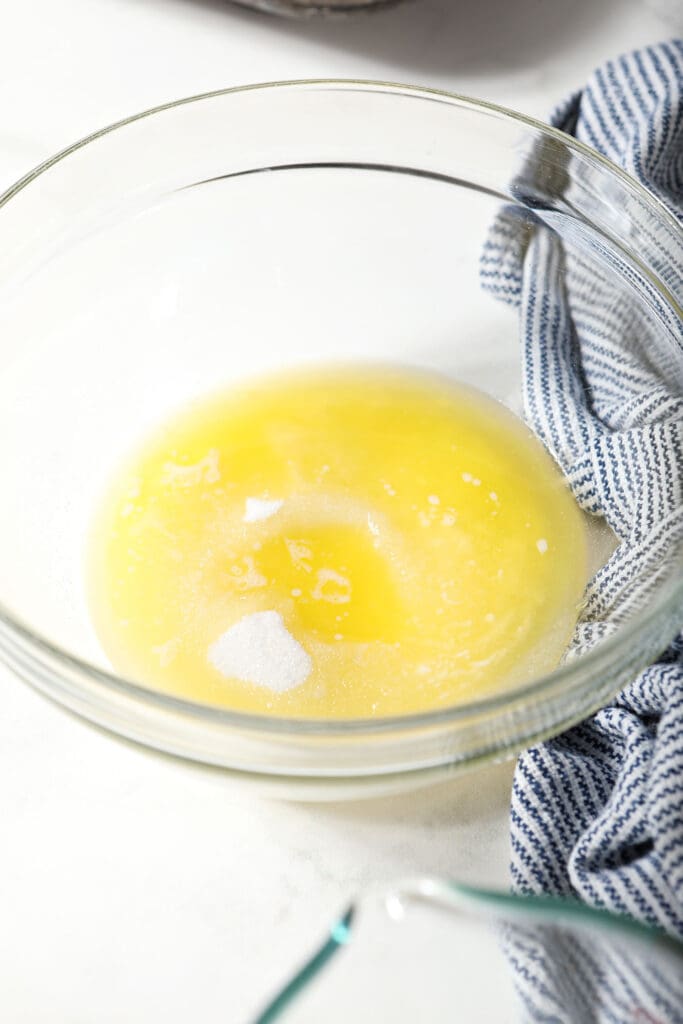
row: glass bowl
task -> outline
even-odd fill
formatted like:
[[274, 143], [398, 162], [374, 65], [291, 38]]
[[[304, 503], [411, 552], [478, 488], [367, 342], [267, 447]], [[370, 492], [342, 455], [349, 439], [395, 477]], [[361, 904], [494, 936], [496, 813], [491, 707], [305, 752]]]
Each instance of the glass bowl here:
[[[84, 592], [83, 549], [94, 503], [123, 454], [167, 413], [193, 398], [250, 373], [319, 360], [393, 361], [438, 370], [481, 388], [520, 411], [517, 315], [479, 287], [481, 245], [502, 205], [516, 212], [521, 231], [549, 230], [596, 269], [596, 302], [648, 321], [652, 360], [680, 390], [683, 241], [679, 226], [655, 198], [590, 149], [539, 123], [484, 103], [435, 91], [381, 83], [317, 81], [246, 87], [183, 100], [137, 115], [79, 142], [27, 175], [0, 198], [0, 470], [4, 484], [0, 515], [0, 654], [19, 676], [60, 704], [113, 732], [166, 752], [227, 769], [292, 795], [318, 797], [388, 791], [506, 756], [572, 724], [602, 705], [665, 647], [681, 624], [683, 597], [680, 552], [674, 552], [643, 605], [595, 650], [522, 687], [475, 703], [397, 718], [344, 721], [287, 720], [218, 709], [166, 696], [113, 674], [90, 625]], [[591, 530], [595, 567], [603, 562], [610, 544], [596, 520]]]
[[303, 963], [252, 1020], [252, 1024], [343, 1024], [351, 1019], [360, 1024], [399, 1020], [426, 1020], [436, 1024], [459, 1020], [474, 1024], [592, 1024], [609, 1020], [623, 1024], [683, 1024], [683, 943], [652, 928], [625, 918], [558, 897], [518, 896], [476, 889], [443, 879], [419, 878], [364, 896], [348, 905], [310, 958]]

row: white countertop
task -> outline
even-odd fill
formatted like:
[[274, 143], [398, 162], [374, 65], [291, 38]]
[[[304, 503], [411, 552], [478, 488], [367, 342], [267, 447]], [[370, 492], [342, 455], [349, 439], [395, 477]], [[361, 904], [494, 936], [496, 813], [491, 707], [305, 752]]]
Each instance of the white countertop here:
[[[0, 1019], [15, 1024], [165, 1021], [239, 1024], [317, 938], [347, 898], [367, 884], [419, 873], [438, 873], [489, 884], [506, 885], [509, 767], [487, 770], [423, 793], [357, 804], [319, 806], [266, 801], [224, 775], [159, 758], [96, 731], [43, 700], [2, 669], [0, 722]], [[541, 116], [605, 57], [683, 30], [676, 0], [583, 0], [561, 3], [548, 0], [418, 0], [376, 15], [331, 22], [285, 23], [213, 0], [35, 0], [6, 5], [0, 37], [0, 188], [51, 153], [108, 122], [169, 99], [246, 82], [309, 77], [380, 78], [448, 88]]]

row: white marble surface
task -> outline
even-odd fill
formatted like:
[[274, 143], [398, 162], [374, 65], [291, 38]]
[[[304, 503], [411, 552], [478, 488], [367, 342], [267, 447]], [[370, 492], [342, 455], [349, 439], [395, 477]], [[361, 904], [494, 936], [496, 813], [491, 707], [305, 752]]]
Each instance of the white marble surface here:
[[[0, 1019], [19, 1024], [165, 1021], [240, 1022], [306, 949], [348, 896], [369, 883], [421, 872], [449, 874], [478, 882], [506, 884], [506, 814], [511, 772], [508, 766], [489, 770], [427, 792], [362, 804], [307, 806], [264, 801], [221, 774], [161, 759], [96, 732], [35, 695], [2, 670], [0, 683]], [[578, 0], [558, 4], [547, 0], [416, 0], [400, 8], [344, 22], [282, 23], [212, 0], [36, 0], [5, 6], [0, 37], [0, 185], [5, 186], [48, 154], [103, 124], [167, 99], [249, 81], [322, 76], [384, 78], [455, 89], [540, 116], [605, 56], [683, 30], [678, 4], [663, 0]]]

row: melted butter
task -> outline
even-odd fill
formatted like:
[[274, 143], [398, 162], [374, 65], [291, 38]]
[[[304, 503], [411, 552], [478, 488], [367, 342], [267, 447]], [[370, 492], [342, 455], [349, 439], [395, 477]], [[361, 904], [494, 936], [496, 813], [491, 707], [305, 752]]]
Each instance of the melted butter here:
[[[93, 619], [103, 647], [117, 670], [151, 687], [194, 700], [249, 711], [315, 717], [381, 716], [448, 706], [518, 684], [556, 666], [572, 632], [587, 575], [583, 519], [554, 463], [528, 429], [502, 406], [482, 394], [436, 376], [404, 369], [359, 367], [295, 370], [209, 397], [180, 412], [134, 454], [112, 484], [97, 515], [89, 552], [89, 593]], [[220, 637], [250, 637], [255, 650], [239, 651], [240, 677], [225, 673], [210, 652], [233, 648]], [[248, 623], [275, 624], [277, 637], [253, 633]], [[306, 677], [277, 662], [291, 650]]]

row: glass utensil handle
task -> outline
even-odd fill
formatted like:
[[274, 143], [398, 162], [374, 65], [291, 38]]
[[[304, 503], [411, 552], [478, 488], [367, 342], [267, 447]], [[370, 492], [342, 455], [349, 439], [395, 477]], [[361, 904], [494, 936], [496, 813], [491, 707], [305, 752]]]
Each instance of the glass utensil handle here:
[[445, 880], [422, 877], [362, 898], [345, 910], [318, 948], [252, 1023], [267, 1024], [276, 1021], [297, 1024], [423, 1020], [482, 1022], [559, 1022], [569, 1024], [683, 1024], [683, 944], [657, 931], [627, 920], [564, 899], [516, 896], [473, 888]]

